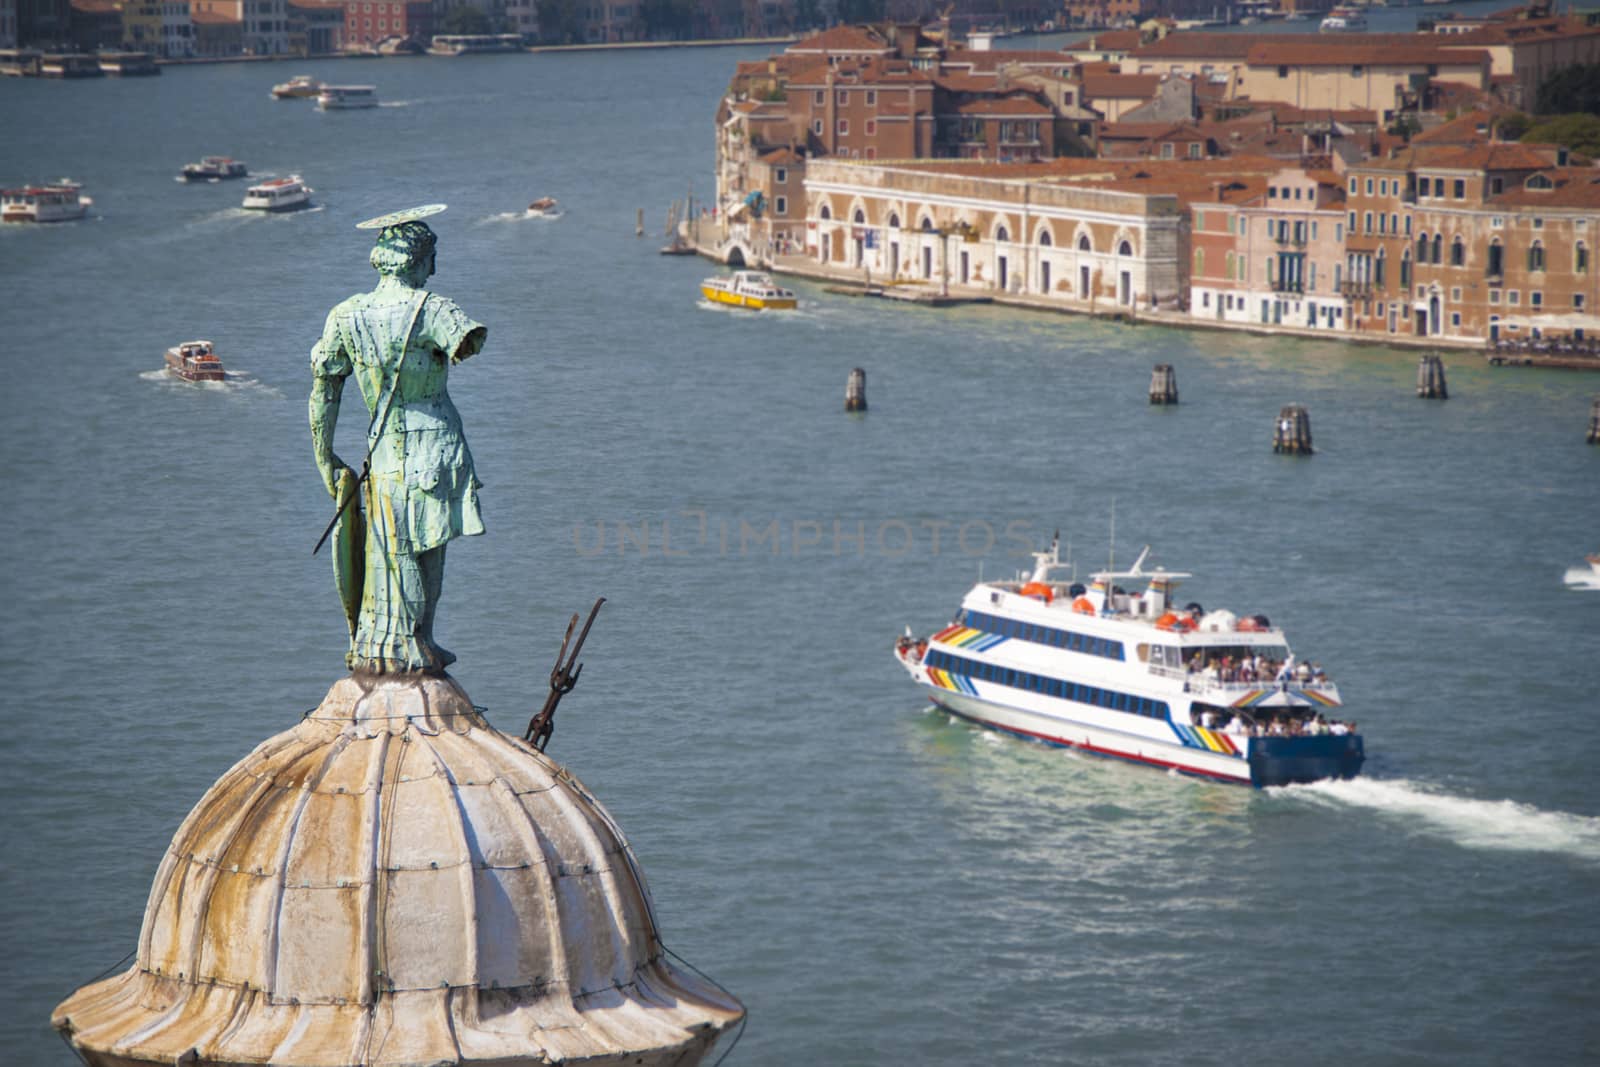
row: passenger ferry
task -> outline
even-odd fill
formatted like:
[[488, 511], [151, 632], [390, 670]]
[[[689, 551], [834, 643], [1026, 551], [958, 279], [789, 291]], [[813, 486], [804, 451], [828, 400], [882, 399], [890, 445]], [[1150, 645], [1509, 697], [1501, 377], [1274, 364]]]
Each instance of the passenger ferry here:
[[200, 162], [184, 164], [180, 177], [186, 181], [209, 181], [242, 178], [249, 176], [246, 164], [228, 157], [218, 156], [206, 156]]
[[[1047, 552], [1036, 552], [1033, 572], [1014, 581], [981, 581], [968, 593], [954, 622], [925, 640], [904, 636], [896, 643], [896, 657], [936, 705], [958, 717], [1016, 736], [1219, 781], [1263, 787], [1356, 776], [1364, 760], [1363, 742], [1353, 725], [1323, 717], [1341, 705], [1337, 687], [1309, 663], [1296, 663], [1283, 635], [1262, 615], [1238, 616], [1223, 610], [1205, 611], [1198, 602], [1177, 608], [1173, 592], [1188, 573], [1142, 570], [1148, 547], [1130, 569], [1096, 572], [1087, 586], [1057, 576], [1062, 567], [1054, 541]], [[1146, 581], [1143, 592], [1129, 594], [1119, 582]]]
[[365, 109], [377, 107], [378, 102], [374, 86], [347, 86], [323, 85], [317, 97], [316, 106], [322, 110]]
[[81, 195], [81, 186], [64, 179], [55, 184], [0, 190], [0, 222], [34, 222], [43, 223], [75, 220], [84, 218], [93, 202], [91, 198]]
[[501, 53], [522, 51], [525, 46], [519, 34], [456, 34], [452, 35], [433, 35], [428, 50], [429, 54], [443, 56], [458, 56], [472, 54]]
[[1346, 6], [1336, 6], [1322, 21], [1319, 25], [1320, 32], [1329, 33], [1364, 33], [1369, 29], [1365, 14], [1358, 8]]
[[175, 375], [187, 381], [225, 381], [225, 371], [219, 358], [215, 355], [212, 342], [205, 340], [195, 340], [174, 346], [166, 350], [165, 361], [167, 368]]
[[249, 187], [242, 203], [243, 208], [276, 212], [293, 210], [310, 205], [312, 189], [305, 185], [297, 174], [286, 178], [274, 179]]
[[87, 53], [47, 53], [41, 56], [38, 72], [40, 77], [49, 78], [87, 78], [104, 76], [104, 72], [95, 56]]
[[728, 276], [714, 276], [703, 281], [701, 285], [702, 295], [711, 302], [758, 310], [777, 310], [794, 309], [797, 305], [796, 294], [791, 290], [778, 286], [767, 273], [752, 271], [738, 271]]
[[287, 81], [273, 86], [271, 92], [274, 97], [280, 99], [312, 98], [317, 96], [322, 88], [322, 83], [311, 76], [302, 74], [293, 77]]
[[136, 51], [102, 51], [95, 54], [98, 64], [103, 73], [110, 76], [159, 76], [162, 70], [148, 53]]

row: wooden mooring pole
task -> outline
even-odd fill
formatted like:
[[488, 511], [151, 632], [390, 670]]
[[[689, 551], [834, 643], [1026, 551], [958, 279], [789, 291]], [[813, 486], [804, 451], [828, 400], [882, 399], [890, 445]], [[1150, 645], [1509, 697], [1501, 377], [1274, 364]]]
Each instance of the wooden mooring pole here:
[[1282, 408], [1275, 425], [1273, 452], [1307, 455], [1314, 453], [1308, 412], [1302, 405], [1287, 405]]
[[1434, 354], [1422, 356], [1419, 363], [1417, 381], [1417, 397], [1422, 398], [1448, 399], [1448, 391], [1441, 356]]
[[1592, 445], [1600, 444], [1600, 394], [1592, 400], [1591, 413], [1586, 441]]
[[845, 412], [865, 412], [868, 408], [865, 392], [865, 384], [866, 372], [861, 368], [855, 368], [849, 373], [845, 397]]
[[1175, 371], [1171, 365], [1163, 363], [1155, 366], [1152, 373], [1149, 395], [1149, 403], [1153, 405], [1176, 405], [1180, 401], [1175, 378]]

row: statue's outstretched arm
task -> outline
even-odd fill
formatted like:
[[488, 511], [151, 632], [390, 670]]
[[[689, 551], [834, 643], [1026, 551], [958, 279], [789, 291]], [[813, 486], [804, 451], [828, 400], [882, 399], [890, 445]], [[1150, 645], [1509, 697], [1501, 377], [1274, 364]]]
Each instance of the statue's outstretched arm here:
[[331, 497], [337, 498], [339, 472], [348, 467], [332, 450], [345, 376], [314, 374], [309, 403], [309, 416], [315, 461]]

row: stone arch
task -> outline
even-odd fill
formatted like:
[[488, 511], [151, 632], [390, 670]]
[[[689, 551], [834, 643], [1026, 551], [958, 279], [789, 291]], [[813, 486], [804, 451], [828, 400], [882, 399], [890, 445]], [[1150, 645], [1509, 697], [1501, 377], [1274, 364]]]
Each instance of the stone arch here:
[[1089, 232], [1081, 229], [1077, 236], [1076, 245], [1076, 249], [1080, 252], [1091, 253], [1094, 251], [1092, 238]]
[[1053, 247], [1054, 240], [1051, 228], [1048, 223], [1041, 223], [1036, 236], [1036, 243], [1041, 247]]

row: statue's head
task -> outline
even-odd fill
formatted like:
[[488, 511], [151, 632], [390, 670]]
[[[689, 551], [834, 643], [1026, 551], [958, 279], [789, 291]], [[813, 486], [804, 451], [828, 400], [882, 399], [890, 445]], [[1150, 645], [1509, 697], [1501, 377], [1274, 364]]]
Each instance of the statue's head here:
[[430, 227], [419, 221], [407, 221], [382, 229], [370, 256], [371, 265], [383, 275], [397, 277], [414, 285], [418, 285], [433, 273], [436, 237]]

